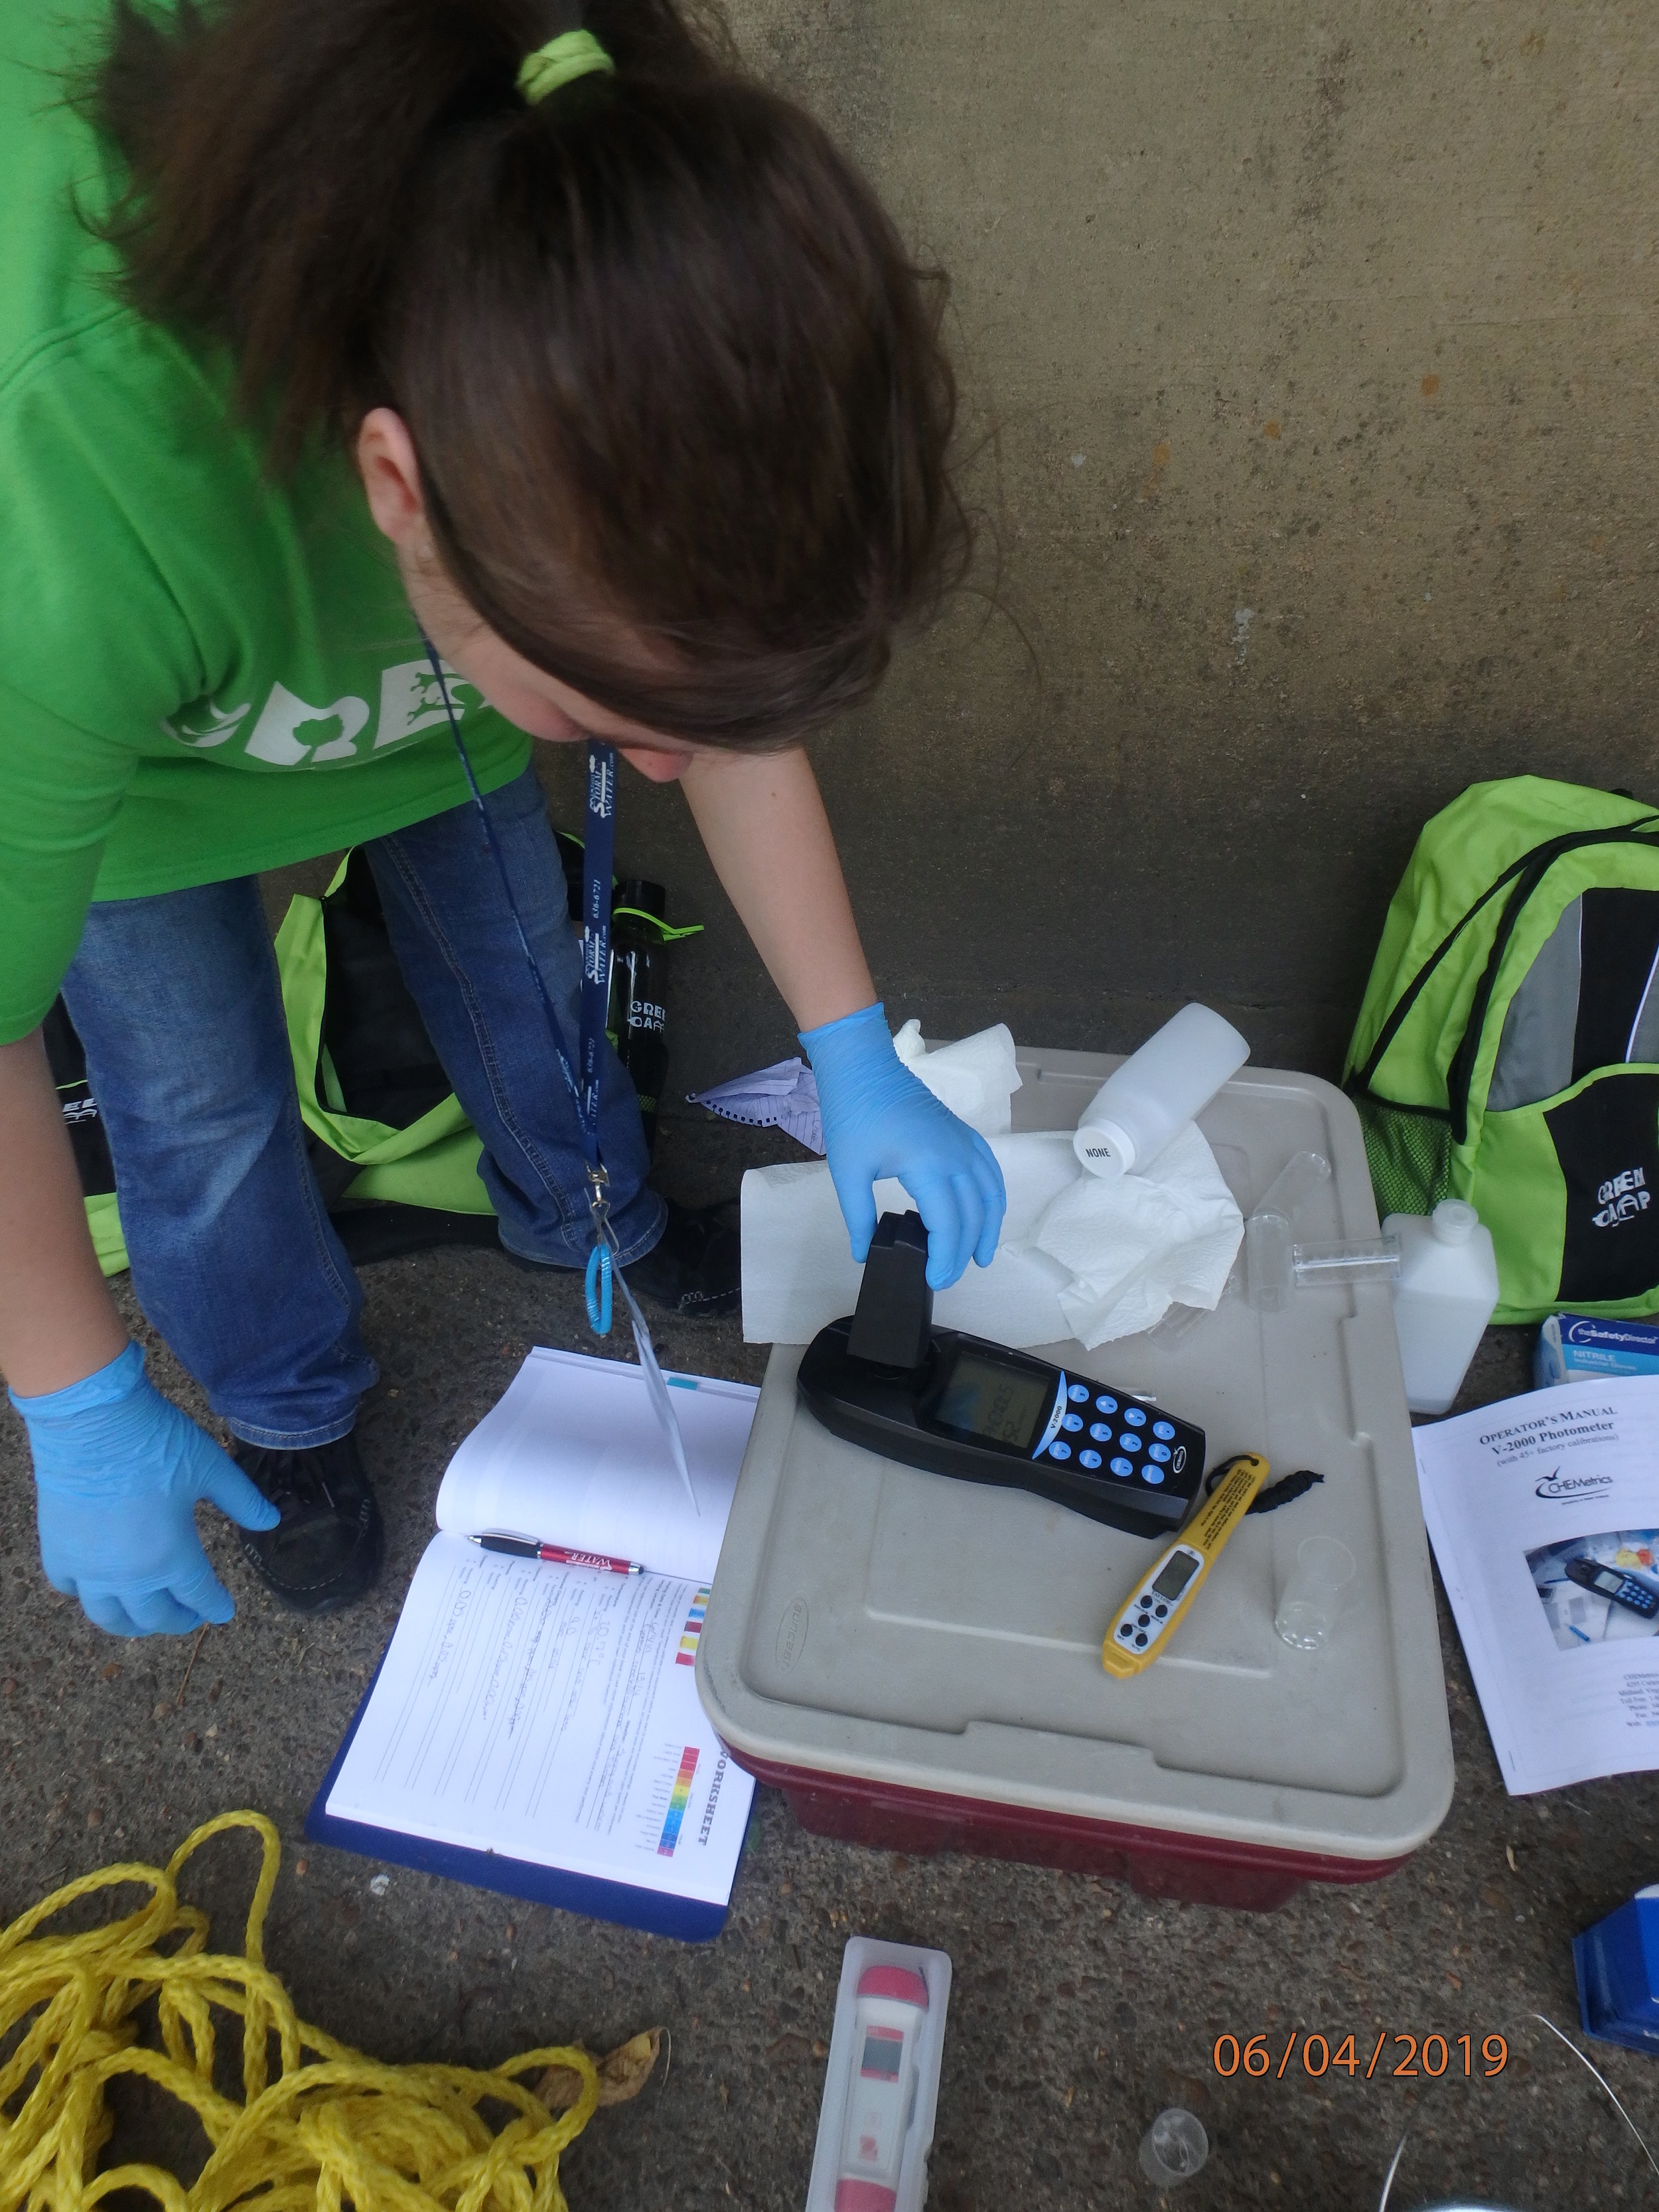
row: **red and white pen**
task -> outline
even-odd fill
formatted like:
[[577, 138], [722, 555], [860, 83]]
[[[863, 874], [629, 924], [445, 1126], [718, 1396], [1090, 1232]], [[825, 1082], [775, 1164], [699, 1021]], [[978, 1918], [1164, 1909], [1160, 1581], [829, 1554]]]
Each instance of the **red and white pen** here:
[[467, 1539], [483, 1549], [497, 1553], [627, 1575], [639, 1574], [646, 1571], [641, 1564], [622, 1558], [561, 1547], [506, 1533], [487, 1532]]

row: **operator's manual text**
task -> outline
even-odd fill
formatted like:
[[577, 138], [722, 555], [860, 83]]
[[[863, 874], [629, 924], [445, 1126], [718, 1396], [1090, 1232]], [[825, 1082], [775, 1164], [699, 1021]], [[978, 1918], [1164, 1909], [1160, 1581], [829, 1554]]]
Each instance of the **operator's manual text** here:
[[1508, 1790], [1520, 1796], [1618, 1773], [1659, 1768], [1659, 1377], [1565, 1384], [1534, 1392], [1413, 1431], [1425, 1517]]

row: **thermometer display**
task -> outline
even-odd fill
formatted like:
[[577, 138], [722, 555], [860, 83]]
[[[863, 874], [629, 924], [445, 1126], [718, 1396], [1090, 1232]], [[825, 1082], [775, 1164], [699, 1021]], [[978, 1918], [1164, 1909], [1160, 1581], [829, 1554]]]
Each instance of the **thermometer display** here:
[[1121, 1609], [1103, 1642], [1102, 1657], [1106, 1671], [1122, 1679], [1133, 1676], [1158, 1658], [1186, 1614], [1226, 1541], [1242, 1521], [1268, 1474], [1268, 1462], [1259, 1455], [1243, 1454], [1227, 1462], [1216, 1487], [1173, 1545], [1146, 1577], [1137, 1577], [1137, 1592]]

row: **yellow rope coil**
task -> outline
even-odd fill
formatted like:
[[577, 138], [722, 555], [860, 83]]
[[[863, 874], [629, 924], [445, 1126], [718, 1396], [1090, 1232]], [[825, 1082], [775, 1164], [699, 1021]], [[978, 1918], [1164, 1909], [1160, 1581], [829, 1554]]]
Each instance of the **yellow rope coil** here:
[[[263, 1814], [239, 1810], [198, 1826], [163, 1869], [137, 1863], [109, 1865], [61, 1887], [0, 1933], [0, 2212], [85, 2212], [113, 2190], [143, 2189], [167, 2212], [224, 2212], [256, 2195], [262, 2212], [568, 2212], [559, 2179], [560, 2154], [586, 2125], [600, 2095], [594, 2060], [579, 2047], [526, 2051], [487, 2071], [440, 2064], [382, 2065], [301, 2021], [263, 1956], [262, 1929], [281, 1861], [277, 1831]], [[98, 2172], [97, 2158], [114, 2131], [105, 2087], [118, 2075], [142, 2075], [192, 2108], [212, 2148], [192, 2186], [155, 2166], [131, 2163]], [[244, 1956], [209, 1954], [207, 1917], [177, 1897], [179, 1872], [204, 1842], [231, 1828], [252, 1828], [262, 1843], [263, 1863], [246, 1921]], [[147, 1887], [152, 1896], [140, 1910], [84, 1934], [54, 1936], [36, 1932], [78, 1899], [125, 1884]], [[214, 2007], [241, 2017], [243, 2103], [223, 2095], [214, 2086]], [[553, 2065], [578, 2075], [580, 2091], [568, 2110], [553, 2115], [520, 2077]], [[155, 1998], [162, 2050], [140, 2047], [139, 2008]], [[502, 2107], [505, 2123], [493, 2127], [479, 2108]], [[270, 2078], [271, 2039], [276, 2039], [277, 2072]]]

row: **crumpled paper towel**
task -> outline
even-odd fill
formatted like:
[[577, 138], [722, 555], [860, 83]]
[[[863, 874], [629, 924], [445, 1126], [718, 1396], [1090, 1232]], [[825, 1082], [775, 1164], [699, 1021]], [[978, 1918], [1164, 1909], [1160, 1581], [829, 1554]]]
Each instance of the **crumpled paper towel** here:
[[[1243, 1234], [1243, 1219], [1200, 1132], [1184, 1132], [1146, 1175], [1105, 1182], [1083, 1173], [1066, 1131], [993, 1135], [988, 1140], [1003, 1171], [1009, 1201], [1003, 1237], [990, 1269], [969, 1266], [958, 1283], [934, 1298], [936, 1322], [1022, 1349], [1078, 1337], [1088, 1347], [1151, 1328], [1172, 1302], [1212, 1310], [1222, 1293]], [[742, 1190], [743, 1316], [745, 1341], [807, 1342], [824, 1323], [854, 1310], [860, 1282], [827, 1166], [806, 1163], [749, 1171]], [[875, 1186], [878, 1211], [904, 1211], [913, 1203], [901, 1183], [890, 1179]]]
[[1144, 1171], [1107, 1180], [1082, 1172], [1049, 1202], [1027, 1239], [1030, 1247], [1058, 1262], [1070, 1279], [1058, 1298], [1069, 1333], [1088, 1348], [1154, 1327], [1172, 1304], [1212, 1310], [1219, 1301], [1243, 1236], [1243, 1216], [1200, 1129], [1189, 1124]]
[[923, 1044], [919, 1021], [913, 1018], [904, 1024], [893, 1038], [897, 1056], [951, 1111], [988, 1139], [1010, 1133], [1012, 1093], [1022, 1087], [1012, 1032], [1001, 1023], [963, 1039], [928, 1050]]

